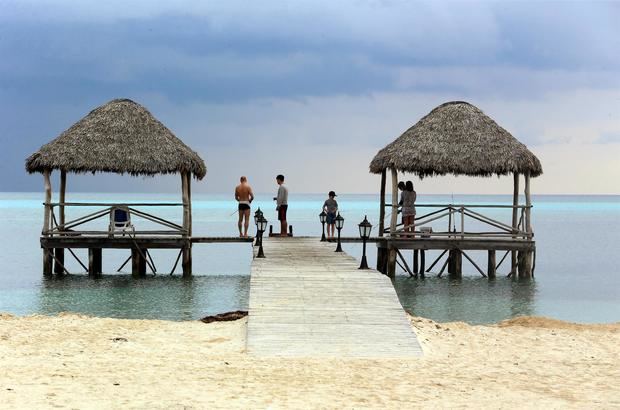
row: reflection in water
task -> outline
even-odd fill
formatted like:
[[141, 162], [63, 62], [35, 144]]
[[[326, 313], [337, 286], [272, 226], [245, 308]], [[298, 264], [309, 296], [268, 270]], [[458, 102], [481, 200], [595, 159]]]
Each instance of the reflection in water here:
[[106, 275], [99, 279], [92, 279], [82, 275], [73, 275], [58, 279], [43, 279], [38, 300], [38, 312], [42, 314], [54, 314], [67, 311], [102, 317], [177, 320], [194, 320], [209, 315], [235, 310], [247, 310], [249, 286], [249, 276], [195, 276], [187, 280], [177, 276], [151, 276], [138, 280], [126, 275]]
[[429, 318], [439, 322], [464, 321], [474, 324], [492, 323], [520, 315], [533, 315], [536, 290], [536, 282], [532, 280], [514, 280], [503, 278], [492, 280], [481, 278], [467, 277], [460, 280], [453, 280], [433, 277], [424, 279], [419, 279], [403, 276], [397, 276], [394, 285], [401, 303], [408, 312], [414, 315]]

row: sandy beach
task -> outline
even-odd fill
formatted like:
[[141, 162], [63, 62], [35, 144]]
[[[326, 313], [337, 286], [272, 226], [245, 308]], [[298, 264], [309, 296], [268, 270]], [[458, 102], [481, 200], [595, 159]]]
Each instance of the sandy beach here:
[[0, 406], [4, 408], [410, 408], [414, 407], [559, 408], [620, 407], [620, 324], [600, 325], [579, 325], [543, 318], [523, 317], [488, 326], [473, 326], [463, 323], [436, 323], [427, 319], [411, 317], [410, 321], [424, 348], [425, 356], [421, 359], [396, 360], [338, 359], [259, 359], [244, 354], [246, 319], [212, 323], [94, 318], [72, 314], [64, 314], [54, 317], [0, 315]]

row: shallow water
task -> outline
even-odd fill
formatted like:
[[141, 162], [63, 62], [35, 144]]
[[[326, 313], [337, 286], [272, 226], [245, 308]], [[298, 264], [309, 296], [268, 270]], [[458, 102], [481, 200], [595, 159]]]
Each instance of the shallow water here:
[[[495, 281], [484, 279], [464, 260], [464, 280], [455, 281], [430, 275], [425, 280], [410, 278], [402, 271], [396, 278], [395, 287], [403, 306], [414, 314], [442, 321], [460, 320], [472, 323], [489, 323], [519, 315], [540, 315], [580, 322], [610, 322], [620, 320], [620, 273], [615, 259], [620, 241], [620, 196], [534, 196], [533, 224], [537, 243], [536, 278], [532, 281], [516, 281], [505, 278], [509, 263], [504, 262]], [[42, 222], [42, 193], [0, 193], [0, 210], [6, 217], [1, 220], [3, 257], [0, 266], [0, 311], [22, 315], [36, 313], [53, 314], [64, 310], [105, 317], [152, 318], [179, 320], [195, 319], [211, 314], [247, 308], [251, 251], [249, 244], [197, 244], [194, 248], [194, 278], [186, 281], [179, 277], [179, 267], [173, 276], [168, 275], [178, 253], [168, 250], [152, 251], [159, 274], [135, 281], [125, 272], [115, 273], [128, 255], [127, 250], [104, 250], [104, 278], [91, 280], [84, 276], [82, 267], [67, 254], [67, 268], [73, 275], [60, 279], [44, 279], [41, 274], [41, 252], [38, 243]], [[194, 236], [236, 235], [235, 205], [227, 195], [195, 195], [193, 205]], [[297, 235], [321, 235], [317, 216], [324, 199], [322, 195], [291, 195], [289, 218]], [[378, 198], [374, 195], [340, 195], [339, 202], [345, 221], [344, 236], [357, 236], [357, 225], [366, 215], [374, 225], [378, 218]], [[70, 201], [136, 202], [178, 202], [177, 196], [165, 194], [72, 194]], [[462, 196], [420, 195], [419, 203], [512, 203], [509, 196]], [[270, 221], [276, 220], [270, 195], [261, 195], [256, 201]], [[161, 209], [159, 215], [180, 222], [180, 208]], [[489, 212], [490, 216], [510, 222], [510, 210]], [[361, 253], [361, 245], [345, 244], [344, 249], [357, 258]], [[471, 255], [482, 267], [486, 266], [486, 253], [473, 251]], [[376, 252], [374, 246], [369, 245], [369, 264], [374, 265]], [[428, 267], [438, 252], [428, 252], [426, 261]], [[67, 210], [68, 218], [78, 217], [81, 213]], [[86, 250], [78, 250], [77, 255], [85, 262]], [[102, 222], [94, 221], [91, 226], [101, 228]]]

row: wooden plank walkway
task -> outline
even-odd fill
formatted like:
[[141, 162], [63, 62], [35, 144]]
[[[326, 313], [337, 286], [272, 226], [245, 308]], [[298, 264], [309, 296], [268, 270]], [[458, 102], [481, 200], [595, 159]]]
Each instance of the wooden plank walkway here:
[[358, 270], [359, 262], [345, 253], [334, 253], [335, 245], [320, 241], [316, 238], [264, 238], [265, 259], [254, 258], [251, 269], [247, 346], [248, 353], [259, 356], [316, 357], [365, 357], [370, 358], [397, 357], [417, 357], [422, 355], [422, 350], [401, 306], [390, 279], [374, 270]]

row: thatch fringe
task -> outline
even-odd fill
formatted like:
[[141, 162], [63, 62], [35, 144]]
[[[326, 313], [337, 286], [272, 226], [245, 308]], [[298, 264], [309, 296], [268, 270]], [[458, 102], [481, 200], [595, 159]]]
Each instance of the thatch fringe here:
[[542, 174], [542, 166], [537, 157], [507, 131], [476, 107], [464, 101], [455, 101], [442, 104], [433, 110], [391, 143], [379, 151], [370, 164], [370, 173], [380, 173], [387, 168], [394, 168], [399, 171], [413, 173], [421, 177], [448, 174], [478, 176], [505, 175], [511, 173], [529, 173], [533, 178]]
[[187, 146], [159, 121], [144, 107], [128, 99], [115, 99], [95, 109], [56, 138], [26, 159], [26, 170], [31, 173], [57, 169], [78, 173], [94, 172], [107, 172], [136, 175], [148, 175], [189, 172], [200, 180], [206, 175], [206, 165], [197, 153]]

